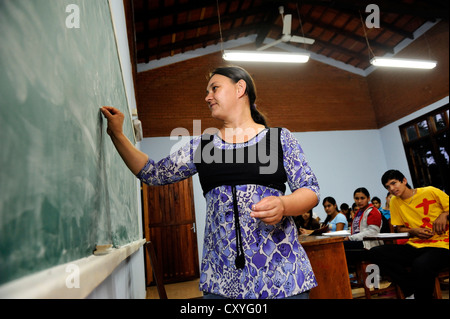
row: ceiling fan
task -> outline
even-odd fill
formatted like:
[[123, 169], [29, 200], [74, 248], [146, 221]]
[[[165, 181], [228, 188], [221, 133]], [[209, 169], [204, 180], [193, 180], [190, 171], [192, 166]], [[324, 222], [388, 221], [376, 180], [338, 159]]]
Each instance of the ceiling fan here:
[[291, 33], [292, 15], [290, 14], [283, 15], [284, 13], [284, 7], [280, 5], [279, 10], [283, 20], [283, 30], [282, 32], [283, 34], [281, 38], [268, 44], [261, 47], [257, 48], [257, 51], [261, 51], [273, 46], [274, 46], [282, 42], [292, 42], [299, 43], [312, 44], [316, 41], [313, 39], [307, 38], [299, 36], [293, 35], [291, 35]]

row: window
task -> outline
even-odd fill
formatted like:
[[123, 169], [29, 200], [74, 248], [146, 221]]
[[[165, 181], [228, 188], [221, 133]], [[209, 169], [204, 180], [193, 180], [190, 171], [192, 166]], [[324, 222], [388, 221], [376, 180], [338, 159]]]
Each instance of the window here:
[[444, 191], [448, 194], [450, 189], [449, 184], [449, 151], [448, 147], [449, 123], [449, 106], [448, 104], [440, 108], [405, 124], [400, 127], [402, 138], [413, 183], [415, 187], [434, 186]]

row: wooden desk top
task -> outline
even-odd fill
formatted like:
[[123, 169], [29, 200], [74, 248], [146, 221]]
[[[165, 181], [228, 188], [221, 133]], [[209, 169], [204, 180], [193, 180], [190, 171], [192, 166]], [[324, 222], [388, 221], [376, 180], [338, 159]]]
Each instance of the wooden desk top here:
[[305, 247], [319, 245], [331, 244], [334, 243], [343, 242], [343, 241], [345, 237], [335, 236], [311, 236], [299, 235], [299, 240], [302, 246]]

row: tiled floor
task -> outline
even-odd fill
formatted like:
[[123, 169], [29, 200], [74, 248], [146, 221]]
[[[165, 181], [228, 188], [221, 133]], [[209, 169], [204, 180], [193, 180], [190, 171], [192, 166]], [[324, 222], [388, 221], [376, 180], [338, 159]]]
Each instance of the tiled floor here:
[[[172, 284], [168, 284], [165, 286], [168, 299], [188, 299], [201, 297], [202, 295], [198, 288], [199, 283], [199, 279], [196, 280]], [[147, 299], [160, 299], [155, 285], [147, 289]], [[363, 288], [352, 289], [353, 298], [365, 298]], [[447, 278], [446, 285], [442, 287], [442, 299], [449, 299], [448, 280]], [[381, 296], [374, 296], [373, 299], [381, 299], [396, 298], [395, 295], [385, 295]], [[382, 282], [380, 287], [384, 288], [390, 284], [387, 282]]]
[[[202, 292], [199, 291], [199, 279], [189, 281], [172, 284], [165, 285], [166, 292], [168, 299], [188, 299], [200, 297], [202, 296]], [[147, 299], [159, 299], [159, 297], [156, 286], [152, 286], [147, 288]]]

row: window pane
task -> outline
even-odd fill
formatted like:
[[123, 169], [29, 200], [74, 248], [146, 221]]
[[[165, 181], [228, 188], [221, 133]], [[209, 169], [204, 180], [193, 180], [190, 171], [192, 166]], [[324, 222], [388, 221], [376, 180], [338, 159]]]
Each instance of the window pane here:
[[434, 116], [434, 120], [435, 124], [437, 130], [439, 130], [443, 128], [445, 128], [445, 122], [443, 116], [443, 114], [437, 114]]
[[448, 171], [449, 167], [449, 163], [448, 144], [449, 140], [448, 139], [448, 134], [449, 133], [445, 132], [443, 134], [436, 136], [436, 140], [439, 150], [440, 154], [442, 157], [442, 162], [446, 164], [447, 165], [446, 168]]
[[433, 165], [437, 164], [436, 163], [431, 151], [427, 151], [425, 155], [425, 156], [424, 160], [425, 159], [428, 166]]
[[411, 141], [415, 139], [417, 139], [417, 135], [416, 133], [415, 126], [413, 125], [411, 126], [410, 126], [406, 129], [407, 137], [408, 135], [408, 140]]
[[444, 159], [447, 165], [449, 165], [449, 155], [446, 150], [445, 147], [440, 147], [439, 149], [440, 153]]
[[429, 134], [428, 128], [428, 124], [426, 120], [424, 120], [418, 123], [419, 133], [421, 137]]

